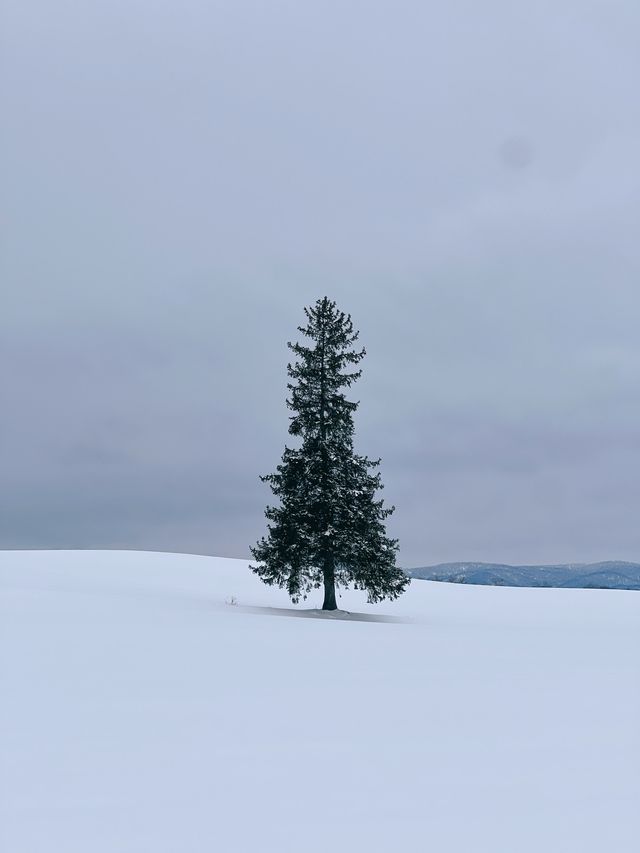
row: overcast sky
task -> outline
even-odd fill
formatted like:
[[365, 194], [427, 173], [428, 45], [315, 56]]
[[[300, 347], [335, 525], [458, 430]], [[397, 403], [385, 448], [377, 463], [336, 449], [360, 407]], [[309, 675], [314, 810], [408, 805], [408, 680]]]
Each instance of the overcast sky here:
[[458, 560], [541, 562], [640, 559], [640, 4], [635, 0], [451, 0], [447, 2], [350, 0], [171, 0], [2, 0], [1, 76], [2, 252], [0, 319], [0, 547], [125, 547], [177, 550], [243, 557], [264, 530], [263, 509], [271, 494], [257, 477], [275, 468], [286, 440], [286, 341], [295, 337], [304, 306], [327, 294], [350, 314], [369, 353], [357, 391], [357, 449], [382, 460], [386, 499], [398, 508], [388, 527], [400, 540], [403, 566]]

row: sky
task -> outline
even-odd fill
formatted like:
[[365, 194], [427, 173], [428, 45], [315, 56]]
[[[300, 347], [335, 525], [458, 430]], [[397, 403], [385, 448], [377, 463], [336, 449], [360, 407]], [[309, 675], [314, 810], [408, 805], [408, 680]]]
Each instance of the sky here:
[[636, 0], [510, 0], [392, 1], [160, 0], [2, 0], [0, 50], [0, 548], [141, 548], [244, 557], [265, 529], [263, 511], [271, 492], [257, 477], [274, 469], [287, 442], [286, 341], [296, 339], [304, 308], [326, 294], [351, 315], [368, 353], [357, 387], [356, 449], [382, 460], [384, 498], [396, 506], [388, 532], [400, 539], [402, 566], [469, 560], [520, 563], [640, 559], [640, 98], [640, 6]]

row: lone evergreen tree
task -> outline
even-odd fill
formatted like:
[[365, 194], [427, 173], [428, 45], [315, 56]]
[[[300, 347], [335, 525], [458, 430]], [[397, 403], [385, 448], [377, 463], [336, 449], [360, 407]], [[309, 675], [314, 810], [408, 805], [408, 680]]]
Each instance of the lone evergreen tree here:
[[287, 406], [294, 413], [290, 418], [289, 433], [302, 440], [299, 449], [286, 448], [276, 472], [262, 477], [279, 501], [279, 506], [267, 506], [268, 533], [250, 550], [258, 565], [250, 567], [267, 584], [285, 587], [295, 604], [312, 589], [324, 586], [323, 610], [336, 610], [336, 585], [366, 590], [371, 603], [399, 597], [410, 581], [396, 565], [397, 540], [386, 537], [385, 520], [395, 509], [385, 507], [375, 494], [382, 486], [379, 472], [374, 472], [380, 462], [355, 453], [353, 445], [353, 415], [359, 403], [347, 400], [344, 393], [362, 374], [354, 368], [365, 355], [365, 349], [353, 350], [359, 335], [353, 328], [351, 317], [338, 310], [335, 303], [325, 297], [306, 310], [307, 326], [297, 328], [308, 340], [308, 344], [288, 343], [297, 360], [287, 368], [289, 377]]

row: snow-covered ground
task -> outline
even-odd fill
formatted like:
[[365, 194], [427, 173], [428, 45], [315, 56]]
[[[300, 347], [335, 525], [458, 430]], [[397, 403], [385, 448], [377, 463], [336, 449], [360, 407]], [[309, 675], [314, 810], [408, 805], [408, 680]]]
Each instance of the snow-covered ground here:
[[435, 853], [636, 853], [640, 836], [640, 594], [635, 592], [474, 587], [415, 581], [399, 602], [367, 607], [359, 594], [345, 594], [340, 606], [360, 613], [389, 615], [395, 620], [281, 618], [320, 604], [320, 596], [294, 609], [283, 592], [263, 586], [243, 561], [156, 553], [88, 552], [0, 552], [0, 849], [5, 853], [194, 853], [356, 851], [431, 851]]

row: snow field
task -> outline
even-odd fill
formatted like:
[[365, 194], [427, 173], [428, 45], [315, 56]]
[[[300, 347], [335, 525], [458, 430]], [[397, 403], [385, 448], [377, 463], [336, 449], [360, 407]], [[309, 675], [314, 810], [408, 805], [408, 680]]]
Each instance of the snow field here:
[[9, 853], [200, 853], [247, 851], [432, 851], [436, 853], [635, 853], [640, 830], [637, 806], [640, 789], [640, 595], [634, 592], [476, 587], [415, 581], [400, 601], [368, 607], [359, 593], [345, 593], [339, 606], [375, 618], [384, 614], [398, 621], [361, 621], [356, 618], [315, 618], [321, 595], [294, 609], [282, 590], [267, 588], [247, 570], [247, 561], [157, 553], [155, 552], [0, 552], [0, 849]]

